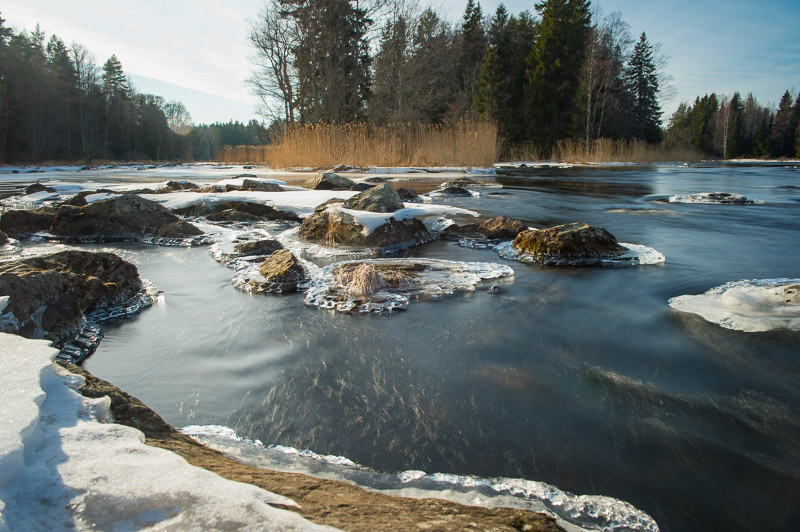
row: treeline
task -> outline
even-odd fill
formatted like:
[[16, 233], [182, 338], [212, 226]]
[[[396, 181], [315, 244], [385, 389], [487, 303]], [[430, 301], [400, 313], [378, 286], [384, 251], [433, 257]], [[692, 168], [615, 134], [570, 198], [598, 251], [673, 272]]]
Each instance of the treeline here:
[[191, 127], [191, 116], [180, 102], [167, 102], [159, 96], [137, 93], [124, 73], [120, 61], [113, 55], [100, 68], [90, 52], [82, 45], [74, 43], [68, 48], [56, 34], [48, 39], [38, 25], [33, 33], [21, 32], [15, 34], [0, 17], [0, 160], [7, 162], [84, 161], [88, 164], [94, 159], [117, 160], [154, 160], [175, 159], [185, 156], [186, 145], [184, 137]]
[[209, 161], [214, 160], [219, 149], [226, 146], [259, 146], [268, 144], [272, 141], [273, 133], [256, 120], [251, 120], [247, 125], [237, 121], [231, 121], [227, 123], [202, 124], [194, 126], [186, 137], [185, 142], [187, 147], [185, 158], [189, 160]]
[[714, 94], [697, 97], [693, 105], [682, 103], [670, 119], [665, 137], [665, 146], [692, 146], [701, 152], [727, 159], [741, 157], [800, 157], [800, 92], [794, 97], [788, 89], [782, 96], [777, 110], [762, 106], [751, 93], [744, 100], [738, 91], [730, 97]]
[[578, 139], [587, 143], [600, 138], [661, 141], [659, 58], [643, 32], [636, 42], [619, 14], [593, 19], [589, 0], [546, 0], [536, 4], [537, 16], [527, 11], [514, 16], [501, 4], [493, 15], [484, 17], [479, 3], [468, 0], [461, 24], [451, 25], [431, 8], [421, 9], [416, 2], [404, 0], [269, 0], [251, 26], [250, 38], [257, 51], [257, 69], [250, 81], [269, 114], [280, 123], [293, 124], [369, 122], [378, 125], [397, 123], [454, 123], [465, 117], [494, 120], [508, 146], [529, 144], [544, 153], [564, 139]]

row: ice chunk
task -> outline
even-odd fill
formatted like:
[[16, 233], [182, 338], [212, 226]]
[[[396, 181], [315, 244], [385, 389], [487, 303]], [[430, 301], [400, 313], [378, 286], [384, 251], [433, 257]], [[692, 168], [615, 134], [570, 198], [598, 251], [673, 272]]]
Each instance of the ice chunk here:
[[369, 260], [336, 262], [321, 269], [311, 270], [311, 282], [306, 294], [305, 304], [345, 312], [380, 312], [406, 309], [412, 299], [439, 297], [452, 294], [458, 290], [474, 290], [476, 285], [484, 280], [513, 276], [514, 272], [510, 267], [501, 264], [480, 262], [460, 262], [432, 259], [373, 259]]
[[746, 280], [727, 283], [721, 286], [713, 288], [702, 294], [677, 296], [669, 300], [669, 305], [677, 310], [696, 314], [708, 321], [729, 329], [747, 332], [761, 332], [777, 330], [800, 331], [800, 278], [781, 278], [780, 279]]
[[[623, 255], [606, 258], [591, 257], [574, 259], [560, 259], [545, 263], [545, 265], [572, 266], [596, 266], [617, 267], [665, 263], [665, 256], [656, 250], [647, 246], [620, 242], [619, 244], [629, 250]], [[501, 258], [529, 263], [541, 264], [541, 261], [530, 254], [521, 251], [514, 247], [512, 241], [506, 241], [494, 247]]]
[[730, 204], [744, 205], [763, 204], [763, 201], [751, 199], [747, 197], [738, 194], [719, 192], [712, 193], [680, 194], [670, 196], [668, 200], [671, 203], [702, 204], [711, 204], [715, 205]]

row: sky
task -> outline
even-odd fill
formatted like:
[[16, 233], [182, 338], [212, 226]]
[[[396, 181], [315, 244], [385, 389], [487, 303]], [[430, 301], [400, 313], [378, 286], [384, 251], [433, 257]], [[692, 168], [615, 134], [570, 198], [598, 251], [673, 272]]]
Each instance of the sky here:
[[[115, 53], [138, 91], [184, 102], [196, 123], [226, 122], [232, 119], [244, 122], [256, 118], [258, 102], [245, 82], [253, 70], [249, 59], [254, 53], [247, 40], [248, 19], [256, 19], [262, 0], [140, 0], [122, 3], [117, 0], [6, 0], [0, 9], [7, 26], [32, 31], [38, 23], [48, 36], [55, 33], [68, 44], [75, 40], [90, 49], [100, 65]], [[645, 30], [650, 43], [660, 43], [662, 53], [670, 58], [664, 73], [671, 77], [671, 96], [662, 97], [662, 108], [668, 117], [682, 101], [693, 102], [696, 96], [713, 92], [725, 94], [753, 92], [762, 104], [776, 104], [785, 90], [800, 90], [800, 0], [660, 0], [597, 0], [591, 4], [605, 14], [620, 11], [635, 38]], [[449, 20], [460, 21], [467, 1], [434, 0], [434, 4]], [[534, 12], [535, 0], [505, 0], [509, 12], [515, 15], [526, 9]], [[501, 0], [479, 1], [485, 15], [493, 13]]]

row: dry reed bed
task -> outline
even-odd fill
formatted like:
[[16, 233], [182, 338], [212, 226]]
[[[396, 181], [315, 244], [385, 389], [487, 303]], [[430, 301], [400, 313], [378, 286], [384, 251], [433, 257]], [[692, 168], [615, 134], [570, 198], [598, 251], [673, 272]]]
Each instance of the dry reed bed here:
[[225, 147], [218, 151], [216, 158], [218, 162], [227, 164], [248, 162], [268, 165], [275, 168], [286, 168], [302, 166], [323, 167], [344, 164], [359, 166], [490, 166], [497, 160], [498, 144], [497, 127], [492, 123], [466, 120], [453, 125], [436, 125], [403, 123], [380, 127], [367, 124], [323, 125], [288, 127], [273, 144], [265, 146], [249, 146]]
[[[488, 167], [499, 161], [501, 141], [494, 123], [479, 121], [464, 120], [454, 125], [440, 125], [400, 123], [383, 126], [374, 126], [366, 123], [339, 125], [321, 124], [286, 128], [273, 144], [262, 146], [226, 146], [217, 151], [216, 161], [223, 164], [242, 163], [264, 164], [276, 168], [307, 167], [330, 167], [340, 164], [356, 166], [461, 166]], [[691, 148], [666, 148], [641, 141], [598, 139], [586, 145], [583, 141], [563, 140], [549, 153], [528, 144], [502, 150], [503, 160], [526, 161], [556, 161], [568, 163], [601, 163], [618, 162], [647, 163], [680, 161], [693, 162], [700, 160], [700, 155]]]

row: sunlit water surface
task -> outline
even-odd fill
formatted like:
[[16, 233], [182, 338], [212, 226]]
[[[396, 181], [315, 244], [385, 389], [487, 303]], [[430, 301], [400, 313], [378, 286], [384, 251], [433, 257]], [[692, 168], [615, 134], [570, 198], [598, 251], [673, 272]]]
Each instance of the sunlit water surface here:
[[[493, 250], [465, 249], [452, 242], [436, 242], [407, 252], [408, 256], [507, 263], [516, 276], [437, 300], [412, 303], [406, 312], [376, 315], [350, 315], [303, 306], [303, 295], [271, 296], [241, 294], [231, 286], [232, 271], [211, 259], [207, 248], [181, 249], [128, 244], [112, 246], [164, 292], [163, 300], [134, 319], [108, 324], [99, 350], [85, 363], [87, 369], [145, 401], [174, 426], [222, 424], [251, 439], [345, 457], [383, 472], [413, 470], [541, 480], [576, 493], [600, 494], [626, 500], [654, 517], [662, 530], [799, 530], [800, 519], [800, 333], [738, 333], [670, 309], [666, 301], [740, 279], [800, 277], [800, 188], [800, 170], [792, 167], [714, 166], [687, 168], [669, 165], [644, 168], [538, 169], [523, 177], [479, 177], [504, 186], [484, 191], [481, 197], [435, 200], [479, 211], [484, 216], [508, 215], [537, 227], [579, 221], [605, 227], [621, 241], [651, 246], [666, 255], [666, 264], [625, 268], [550, 268], [502, 261]], [[664, 204], [669, 195], [718, 191], [737, 193], [763, 201], [763, 206]], [[438, 180], [394, 183], [428, 191]]]

